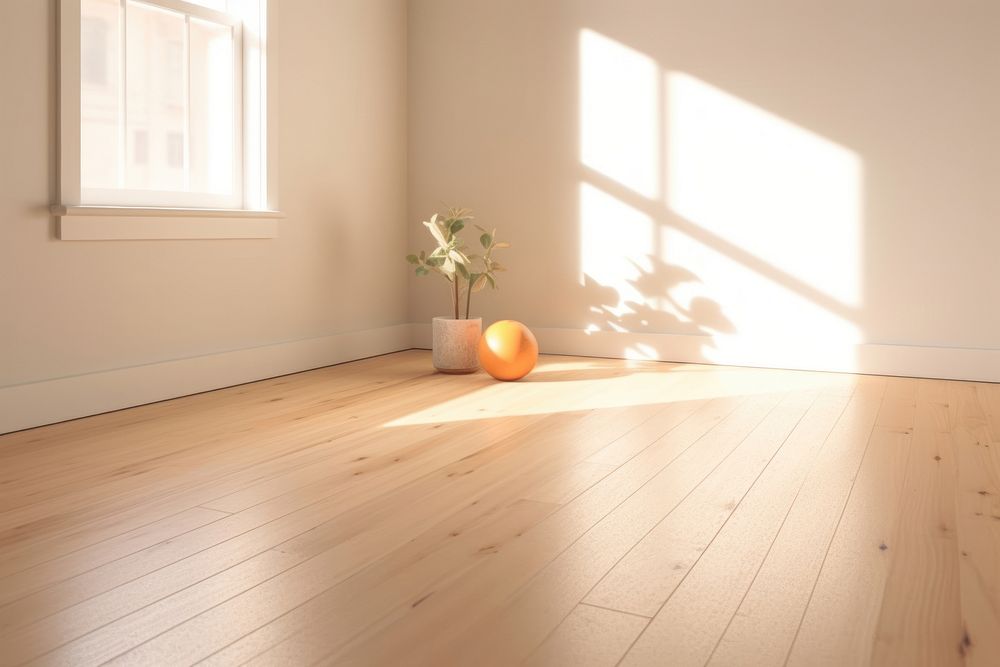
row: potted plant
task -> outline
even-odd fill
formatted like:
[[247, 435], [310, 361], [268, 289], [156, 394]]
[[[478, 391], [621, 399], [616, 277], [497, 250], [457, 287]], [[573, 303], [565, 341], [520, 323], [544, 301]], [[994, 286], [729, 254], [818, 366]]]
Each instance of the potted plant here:
[[[462, 243], [460, 233], [473, 218], [469, 209], [452, 208], [445, 214], [436, 214], [422, 224], [429, 230], [437, 245], [429, 254], [424, 251], [406, 256], [407, 261], [414, 266], [418, 277], [434, 273], [448, 280], [454, 315], [434, 317], [432, 323], [432, 358], [435, 369], [447, 373], [472, 373], [478, 369], [477, 345], [482, 331], [482, 319], [470, 317], [472, 294], [488, 287], [497, 289], [496, 273], [505, 269], [493, 259], [494, 250], [510, 247], [509, 243], [497, 242], [495, 229], [490, 232], [476, 225], [480, 232], [479, 242], [483, 249], [481, 254], [470, 254], [467, 246]], [[460, 314], [463, 300], [465, 307], [464, 318]]]

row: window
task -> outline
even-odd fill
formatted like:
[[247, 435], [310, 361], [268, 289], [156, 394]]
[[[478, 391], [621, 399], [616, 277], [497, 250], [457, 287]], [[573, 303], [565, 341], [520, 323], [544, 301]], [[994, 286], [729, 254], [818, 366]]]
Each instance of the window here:
[[144, 130], [136, 130], [133, 139], [133, 164], [135, 167], [146, 164], [148, 160], [148, 133]]
[[184, 135], [179, 132], [169, 132], [167, 135], [167, 165], [170, 170], [177, 172], [183, 170], [185, 165], [184, 157], [185, 155], [185, 146]]
[[108, 22], [99, 18], [90, 16], [81, 18], [81, 75], [83, 84], [91, 86], [106, 86], [108, 81]]
[[268, 192], [266, 12], [265, 0], [61, 0], [61, 122], [60, 216], [86, 208], [209, 209], [216, 211], [266, 211], [273, 202], [273, 192]]

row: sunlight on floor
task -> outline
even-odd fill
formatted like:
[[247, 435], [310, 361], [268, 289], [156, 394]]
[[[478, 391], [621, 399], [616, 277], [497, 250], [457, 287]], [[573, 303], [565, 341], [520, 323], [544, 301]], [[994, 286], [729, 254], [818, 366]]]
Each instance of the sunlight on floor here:
[[681, 365], [658, 362], [628, 361], [570, 361], [542, 358], [539, 367], [524, 380], [512, 383], [490, 382], [461, 396], [388, 422], [384, 426], [393, 427], [522, 416], [578, 412], [721, 398], [747, 396], [779, 392], [843, 388], [847, 390], [853, 381], [850, 375], [717, 366]]

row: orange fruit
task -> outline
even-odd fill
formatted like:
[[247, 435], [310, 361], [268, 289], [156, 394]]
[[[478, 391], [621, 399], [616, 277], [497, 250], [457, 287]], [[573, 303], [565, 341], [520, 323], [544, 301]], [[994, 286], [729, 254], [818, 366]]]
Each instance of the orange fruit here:
[[508, 381], [520, 379], [529, 373], [535, 366], [538, 356], [538, 345], [534, 335], [524, 324], [511, 320], [503, 320], [493, 323], [481, 336], [478, 347], [478, 355], [482, 367], [496, 379]]

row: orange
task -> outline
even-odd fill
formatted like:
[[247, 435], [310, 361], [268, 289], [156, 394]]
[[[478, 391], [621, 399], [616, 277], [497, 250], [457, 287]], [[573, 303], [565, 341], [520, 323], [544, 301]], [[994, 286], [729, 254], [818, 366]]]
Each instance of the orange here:
[[536, 365], [538, 354], [538, 346], [534, 335], [524, 324], [511, 320], [503, 320], [493, 323], [481, 336], [478, 347], [478, 354], [481, 365], [494, 378], [507, 381], [520, 379], [529, 373]]

